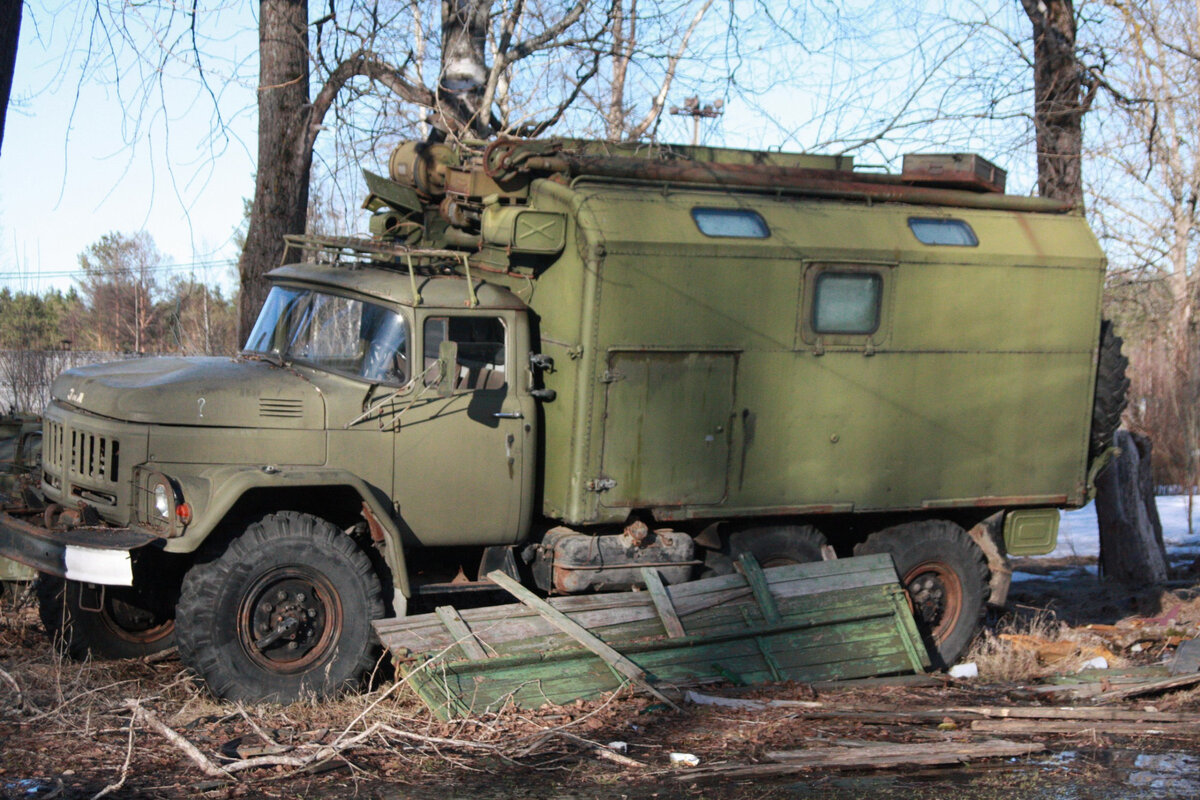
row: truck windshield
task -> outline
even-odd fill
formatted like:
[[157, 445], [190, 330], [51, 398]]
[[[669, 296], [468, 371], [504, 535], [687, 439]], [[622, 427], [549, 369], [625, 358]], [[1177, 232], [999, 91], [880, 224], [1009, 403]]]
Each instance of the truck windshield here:
[[302, 288], [277, 286], [271, 289], [243, 352], [305, 363], [326, 370], [376, 382], [401, 384], [408, 380], [409, 327], [403, 316], [389, 308], [360, 300]]

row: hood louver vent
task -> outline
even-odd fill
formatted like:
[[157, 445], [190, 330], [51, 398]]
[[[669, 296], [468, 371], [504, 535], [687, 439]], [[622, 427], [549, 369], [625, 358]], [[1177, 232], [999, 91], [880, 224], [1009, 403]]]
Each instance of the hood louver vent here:
[[259, 413], [261, 417], [280, 418], [299, 418], [303, 416], [303, 401], [298, 399], [272, 398], [259, 398]]

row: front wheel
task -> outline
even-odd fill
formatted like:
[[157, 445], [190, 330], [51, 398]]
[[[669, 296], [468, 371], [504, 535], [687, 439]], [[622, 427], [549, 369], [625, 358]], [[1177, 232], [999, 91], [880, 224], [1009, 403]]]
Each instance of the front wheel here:
[[918, 626], [930, 647], [935, 667], [943, 668], [955, 663], [964, 653], [975, 635], [985, 611], [990, 591], [990, 574], [984, 554], [961, 527], [947, 521], [934, 520], [903, 524], [877, 532], [855, 547], [855, 555], [890, 553], [909, 597]]
[[177, 610], [179, 651], [182, 661], [203, 678], [214, 695], [232, 700], [290, 702], [309, 696], [325, 698], [358, 684], [374, 662], [375, 639], [370, 622], [384, 615], [380, 584], [368, 558], [349, 537], [325, 520], [295, 512], [280, 512], [255, 523], [219, 553], [195, 565], [185, 577]]
[[140, 658], [166, 650], [175, 644], [175, 628], [173, 619], [130, 587], [94, 586], [43, 574], [35, 585], [40, 617], [47, 632], [58, 647], [70, 657], [80, 660], [89, 657], [111, 659]]

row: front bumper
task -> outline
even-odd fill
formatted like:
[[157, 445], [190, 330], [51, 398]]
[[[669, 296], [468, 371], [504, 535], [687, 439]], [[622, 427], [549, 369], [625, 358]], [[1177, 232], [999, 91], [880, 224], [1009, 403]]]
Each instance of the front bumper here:
[[75, 581], [106, 585], [129, 586], [133, 584], [133, 552], [161, 538], [155, 535], [114, 528], [79, 528], [66, 531], [54, 531], [31, 524], [6, 513], [0, 513], [0, 555], [45, 573]]

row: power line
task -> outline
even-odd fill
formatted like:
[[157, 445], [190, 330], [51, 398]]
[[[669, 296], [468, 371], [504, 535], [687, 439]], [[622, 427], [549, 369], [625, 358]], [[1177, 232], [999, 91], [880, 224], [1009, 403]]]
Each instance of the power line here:
[[[183, 264], [173, 264], [173, 263], [154, 265], [145, 268], [148, 272], [169, 273], [187, 272], [214, 267], [232, 267], [237, 262], [233, 259], [215, 259], [204, 261], [196, 261]], [[56, 278], [81, 276], [85, 274], [83, 268], [57, 268], [49, 270], [26, 270], [7, 272], [0, 272], [0, 280], [14, 279]]]

